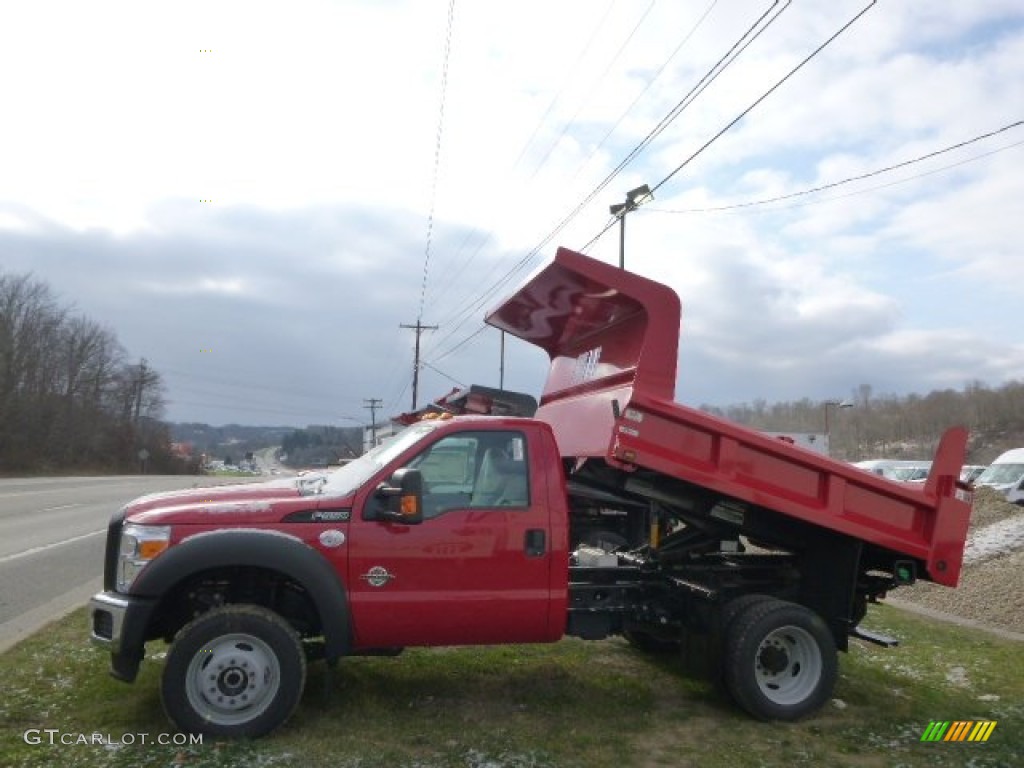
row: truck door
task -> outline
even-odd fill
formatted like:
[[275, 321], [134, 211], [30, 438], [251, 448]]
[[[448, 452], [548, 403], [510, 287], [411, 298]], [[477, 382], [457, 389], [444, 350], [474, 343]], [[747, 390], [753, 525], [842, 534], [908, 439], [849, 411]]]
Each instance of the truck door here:
[[364, 647], [532, 642], [556, 639], [563, 629], [549, 627], [550, 520], [543, 474], [523, 432], [515, 430], [483, 430], [450, 434], [430, 444], [404, 465], [420, 469], [424, 482], [424, 521], [416, 526], [370, 519], [377, 501], [371, 492], [354, 512], [349, 553], [349, 580], [350, 606], [356, 645]]

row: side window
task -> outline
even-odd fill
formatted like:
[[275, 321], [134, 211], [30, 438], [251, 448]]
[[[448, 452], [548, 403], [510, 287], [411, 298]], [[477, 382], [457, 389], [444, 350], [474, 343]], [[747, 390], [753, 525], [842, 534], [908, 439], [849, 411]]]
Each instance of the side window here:
[[407, 466], [419, 469], [424, 481], [424, 517], [431, 518], [453, 509], [481, 508], [523, 508], [529, 506], [528, 466], [525, 436], [519, 432], [488, 432], [463, 433], [446, 437], [433, 444], [409, 462]]
[[430, 519], [450, 510], [467, 508], [473, 492], [474, 480], [477, 473], [477, 457], [479, 450], [476, 433], [464, 433], [443, 438], [430, 446], [408, 463], [409, 466], [420, 470], [423, 481], [423, 496], [424, 518]]
[[486, 440], [481, 440], [480, 465], [470, 503], [471, 507], [528, 507], [530, 502], [528, 464], [525, 437], [517, 432], [488, 433]]

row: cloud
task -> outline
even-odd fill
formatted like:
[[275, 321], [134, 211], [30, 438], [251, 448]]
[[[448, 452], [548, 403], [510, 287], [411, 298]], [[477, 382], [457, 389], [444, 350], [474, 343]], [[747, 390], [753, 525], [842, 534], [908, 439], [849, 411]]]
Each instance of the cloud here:
[[[438, 132], [447, 4], [394, 2], [194, 3], [24, 4], [0, 31], [0, 66], [26, 75], [5, 80], [1, 90], [10, 115], [0, 149], [0, 251], [5, 269], [35, 272], [166, 374], [173, 418], [297, 423], [364, 414], [363, 397], [409, 407], [413, 333], [399, 324], [441, 325], [424, 334], [420, 400], [462, 383], [498, 383], [499, 337], [492, 329], [474, 335], [485, 312], [560, 245], [580, 249], [609, 223], [608, 206], [640, 183], [657, 184], [863, 6], [859, 3], [795, 4], [587, 206], [581, 204], [765, 9], [763, 2], [708, 5], [579, 2], [457, 6], [440, 142]], [[627, 217], [626, 267], [675, 287], [684, 304], [679, 393], [686, 401], [722, 404], [758, 398], [835, 397], [862, 383], [899, 394], [981, 378], [993, 384], [1024, 374], [1015, 317], [1024, 261], [1016, 257], [1021, 148], [980, 156], [1024, 138], [1015, 132], [891, 175], [780, 203], [718, 213], [694, 211], [785, 194], [896, 163], [1020, 119], [1024, 110], [1024, 12], [1011, 0], [945, 5], [916, 1], [881, 4], [659, 190], [656, 202]], [[543, 353], [511, 340], [507, 346], [506, 385], [537, 393], [546, 371]], [[615, 221], [588, 253], [611, 263], [619, 257]]]

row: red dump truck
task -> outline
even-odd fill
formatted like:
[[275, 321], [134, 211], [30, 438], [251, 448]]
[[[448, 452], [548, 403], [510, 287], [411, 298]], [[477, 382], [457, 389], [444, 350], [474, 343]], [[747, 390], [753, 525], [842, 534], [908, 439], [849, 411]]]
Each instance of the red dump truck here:
[[673, 402], [680, 313], [679, 299], [670, 288], [564, 249], [486, 317], [488, 323], [546, 350], [552, 362], [539, 406], [531, 418], [486, 405], [502, 399], [471, 396], [462, 416], [421, 420], [354, 462], [323, 476], [153, 495], [133, 501], [112, 517], [106, 543], [104, 590], [91, 600], [91, 637], [110, 651], [113, 676], [134, 681], [148, 640], [171, 642], [162, 676], [162, 700], [170, 718], [183, 730], [229, 737], [256, 737], [287, 719], [302, 695], [308, 659], [333, 664], [350, 655], [392, 653], [414, 646], [555, 642], [566, 635], [595, 640], [620, 635], [643, 650], [672, 650], [702, 662], [740, 707], [759, 719], [793, 720], [814, 712], [830, 698], [837, 675], [837, 654], [853, 636], [883, 644], [893, 642], [859, 628], [869, 603], [918, 578], [954, 587], [959, 577], [971, 506], [970, 488], [958, 481], [967, 434], [956, 426], [943, 435], [926, 484], [903, 485]]

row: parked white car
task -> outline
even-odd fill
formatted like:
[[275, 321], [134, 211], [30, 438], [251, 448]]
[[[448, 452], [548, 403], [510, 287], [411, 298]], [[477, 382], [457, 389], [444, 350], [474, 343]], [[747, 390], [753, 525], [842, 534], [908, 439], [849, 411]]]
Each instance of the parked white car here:
[[987, 465], [964, 465], [961, 470], [960, 479], [962, 482], [969, 483], [975, 483], [980, 475], [987, 469]]
[[1007, 451], [999, 456], [986, 470], [979, 475], [975, 481], [975, 485], [990, 487], [1004, 494], [1009, 502], [1024, 505], [1024, 448]]
[[931, 466], [931, 461], [897, 460], [876, 459], [857, 462], [853, 465], [888, 479], [903, 482], [922, 482], [926, 479]]

